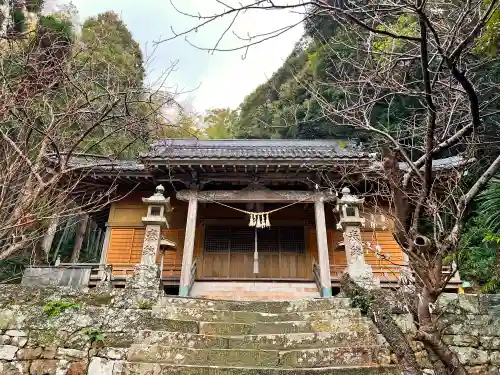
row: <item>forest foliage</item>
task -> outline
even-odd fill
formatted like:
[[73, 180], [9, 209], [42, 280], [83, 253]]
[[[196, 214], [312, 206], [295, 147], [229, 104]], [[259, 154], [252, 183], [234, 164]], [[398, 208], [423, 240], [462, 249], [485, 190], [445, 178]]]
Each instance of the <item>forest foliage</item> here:
[[139, 45], [118, 15], [112, 12], [106, 12], [85, 20], [80, 25], [77, 9], [70, 5], [50, 14], [42, 13], [43, 1], [12, 1], [1, 3], [0, 38], [0, 151], [3, 156], [0, 160], [0, 268], [12, 275], [35, 259], [49, 258], [49, 254], [43, 254], [40, 241], [52, 220], [59, 217], [61, 224], [71, 221], [75, 224], [82, 213], [90, 213], [108, 204], [113, 198], [113, 187], [96, 195], [94, 191], [75, 192], [82, 170], [73, 160], [97, 155], [104, 160], [135, 158], [169, 124], [163, 114], [163, 108], [174, 103], [174, 93], [150, 88], [145, 81], [146, 62]]

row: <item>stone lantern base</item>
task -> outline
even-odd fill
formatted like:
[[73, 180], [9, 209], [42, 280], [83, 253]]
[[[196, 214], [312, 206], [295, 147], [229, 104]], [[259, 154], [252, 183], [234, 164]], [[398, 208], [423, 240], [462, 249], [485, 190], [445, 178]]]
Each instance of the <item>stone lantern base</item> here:
[[355, 282], [362, 287], [366, 289], [376, 289], [380, 288], [380, 281], [373, 273], [371, 266], [367, 264], [361, 264], [350, 264], [346, 271], [352, 279]]
[[134, 272], [132, 276], [126, 280], [126, 284], [125, 287], [131, 289], [160, 289], [160, 279], [158, 275], [158, 267], [156, 264], [152, 265], [138, 264], [134, 268]]

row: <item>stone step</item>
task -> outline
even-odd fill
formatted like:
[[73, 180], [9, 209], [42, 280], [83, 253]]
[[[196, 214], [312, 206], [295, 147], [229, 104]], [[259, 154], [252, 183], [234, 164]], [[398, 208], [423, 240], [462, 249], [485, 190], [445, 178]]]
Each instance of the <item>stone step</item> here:
[[370, 332], [321, 332], [317, 333], [270, 334], [242, 336], [234, 336], [228, 338], [228, 348], [253, 349], [277, 349], [281, 350], [296, 349], [304, 349], [325, 348], [351, 346], [371, 346], [377, 344], [375, 336]]
[[213, 322], [200, 322], [199, 329], [200, 334], [225, 336], [248, 335], [271, 334], [304, 333], [331, 332], [372, 332], [372, 327], [365, 318], [338, 318], [338, 319], [307, 321], [260, 322], [251, 324], [241, 323]]
[[348, 308], [329, 310], [302, 312], [271, 313], [244, 311], [217, 310], [208, 308], [180, 307], [175, 306], [165, 307], [159, 307], [155, 306], [153, 309], [153, 316], [169, 319], [190, 320], [221, 322], [231, 322], [248, 323], [267, 322], [290, 321], [305, 321], [323, 319], [349, 317], [356, 318], [361, 317], [360, 309]]
[[319, 298], [320, 296], [317, 286], [314, 282], [273, 282], [257, 281], [235, 282], [213, 281], [196, 281], [193, 286], [190, 293], [191, 297], [243, 301], [248, 301], [252, 300], [257, 301], [286, 301], [309, 298]]
[[228, 291], [224, 292], [211, 292], [203, 294], [199, 294], [194, 297], [199, 298], [218, 300], [250, 301], [285, 301], [305, 299], [320, 298], [320, 294], [318, 291], [314, 292], [291, 292], [287, 293], [281, 292], [282, 293], [274, 292], [252, 292], [246, 291], [242, 292], [234, 291], [232, 292]]
[[337, 298], [333, 297], [329, 298], [305, 299], [290, 301], [230, 301], [192, 298], [170, 297], [163, 297], [159, 302], [157, 307], [168, 307], [172, 306], [179, 307], [185, 307], [203, 309], [225, 310], [236, 311], [246, 311], [270, 313], [305, 312], [351, 308], [349, 298]]
[[144, 375], [148, 374], [161, 375], [258, 375], [402, 375], [401, 371], [396, 366], [386, 366], [382, 367], [374, 366], [345, 366], [339, 367], [290, 369], [268, 368], [242, 367], [216, 366], [190, 366], [150, 363], [143, 363], [121, 362], [114, 365], [113, 375]]
[[351, 346], [370, 346], [376, 344], [376, 338], [371, 332], [331, 332], [309, 333], [275, 334], [252, 335], [242, 336], [231, 336], [227, 337], [198, 334], [190, 334], [160, 331], [140, 331], [135, 343], [147, 345], [159, 345], [173, 347], [186, 347], [196, 349], [212, 348], [213, 349], [276, 349], [280, 350], [295, 349], [304, 349]]
[[276, 350], [225, 349], [202, 349], [180, 348], [158, 345], [146, 345], [134, 344], [128, 351], [127, 360], [131, 362], [145, 362], [166, 363], [180, 365], [196, 365], [227, 366], [243, 366], [277, 368], [308, 368], [325, 367], [341, 365], [364, 365], [373, 364], [376, 359], [379, 348], [378, 346], [345, 347], [324, 348], [282, 351]]

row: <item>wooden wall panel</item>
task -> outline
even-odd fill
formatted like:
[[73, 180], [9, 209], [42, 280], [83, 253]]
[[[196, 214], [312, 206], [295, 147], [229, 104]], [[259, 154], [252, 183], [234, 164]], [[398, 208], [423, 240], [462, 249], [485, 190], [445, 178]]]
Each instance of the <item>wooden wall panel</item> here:
[[[362, 231], [362, 238], [365, 243], [370, 241], [373, 250], [378, 243], [381, 247], [381, 252], [387, 259], [377, 257], [374, 251], [365, 250], [365, 258], [366, 262], [371, 265], [375, 274], [379, 277], [397, 277], [399, 273], [396, 266], [405, 264], [404, 255], [400, 247], [396, 241], [391, 231], [385, 230], [376, 230], [374, 231]], [[344, 248], [337, 249], [339, 242], [343, 241], [343, 235], [341, 231], [335, 230], [328, 230], [329, 257], [332, 274], [341, 274], [347, 264], [347, 260]]]
[[[370, 265], [381, 265], [394, 263], [401, 264], [404, 258], [402, 250], [396, 241], [393, 235], [390, 231], [361, 231], [362, 239], [365, 243], [370, 242], [374, 250], [378, 243], [382, 249], [381, 253], [391, 259], [389, 260], [385, 260], [376, 256], [374, 252], [369, 250], [365, 251], [365, 258]], [[330, 264], [345, 264], [347, 263], [344, 250], [340, 251], [336, 251], [339, 242], [343, 241], [343, 235], [341, 231], [328, 231], [328, 239], [330, 259]]]
[[[106, 264], [120, 264], [124, 266], [118, 267], [113, 273], [118, 274], [129, 275], [132, 271], [134, 265], [140, 263], [145, 230], [144, 228], [112, 228], [107, 253]], [[184, 229], [166, 229], [161, 232], [163, 236], [177, 244], [177, 250], [167, 250], [164, 255], [164, 262], [163, 277], [170, 277], [175, 278], [180, 277], [183, 250], [184, 236]], [[161, 260], [161, 256], [158, 252], [157, 263], [160, 264]], [[125, 265], [130, 265], [126, 268]]]
[[[129, 196], [118, 202], [113, 203], [110, 208], [110, 212], [108, 220], [108, 225], [112, 227], [142, 227], [143, 225], [141, 218], [147, 214], [147, 206], [142, 203], [142, 197], [146, 197], [151, 196], [152, 192], [141, 192], [130, 196]], [[185, 202], [176, 200], [174, 192], [170, 194], [166, 193], [165, 196], [170, 196], [171, 200], [171, 204], [174, 210], [168, 214], [168, 220], [170, 228], [177, 229], [184, 229], [187, 215], [187, 203]]]
[[117, 202], [119, 203], [113, 203], [110, 210], [110, 214], [108, 220], [108, 224], [114, 227], [119, 226], [123, 226], [130, 227], [137, 226], [139, 227], [144, 225], [141, 220], [143, 216], [145, 216], [147, 212], [146, 206], [142, 204], [129, 204], [123, 203]]
[[106, 263], [110, 264], [131, 265], [131, 267], [117, 267], [113, 272], [114, 274], [129, 275], [132, 271], [133, 265], [140, 263], [145, 230], [142, 228], [113, 228], [111, 230], [109, 243], [106, 258]]
[[404, 255], [399, 245], [390, 231], [376, 231], [372, 232], [366, 231], [362, 233], [363, 241], [371, 243], [373, 250], [378, 243], [381, 247], [381, 254], [389, 259], [380, 258], [376, 256], [375, 252], [369, 251], [364, 254], [369, 264], [376, 265], [382, 265], [403, 264], [404, 260]]
[[312, 265], [312, 262], [313, 258], [318, 264], [318, 253], [317, 242], [316, 231], [314, 230], [309, 230], [308, 233], [308, 238], [307, 249], [310, 255], [311, 263]]
[[[130, 274], [134, 265], [140, 263], [145, 228], [122, 228], [118, 227], [111, 230], [106, 260], [107, 264], [114, 264], [131, 265], [114, 271], [115, 274]], [[313, 259], [318, 260], [316, 233], [314, 230], [308, 230], [307, 249], [310, 257], [294, 255], [297, 259], [288, 257], [279, 262], [279, 255], [274, 259], [271, 253], [267, 260], [265, 253], [260, 252], [260, 274], [256, 277], [280, 277], [296, 277], [300, 278], [309, 276], [308, 268], [303, 267]], [[220, 254], [203, 254], [203, 231], [201, 227], [196, 232], [195, 247], [195, 255], [199, 256], [199, 267], [204, 263], [208, 273], [203, 275], [207, 277], [227, 277], [229, 272], [229, 276], [252, 277], [253, 254], [243, 257], [240, 266], [229, 270], [229, 257], [225, 254], [226, 258]], [[388, 260], [377, 257], [374, 252], [366, 251], [365, 256], [368, 263], [373, 266], [375, 272], [391, 272], [394, 268], [394, 264], [404, 264], [404, 255], [390, 231], [362, 231], [363, 241], [372, 243], [373, 249], [377, 243], [382, 247], [382, 254], [389, 257]], [[162, 233], [164, 237], [176, 243], [178, 249], [165, 251], [163, 277], [180, 278], [184, 240], [184, 229], [165, 229]], [[327, 230], [331, 270], [342, 271], [347, 263], [345, 250], [335, 250], [339, 242], [343, 240], [342, 231]], [[283, 270], [274, 269], [280, 263]], [[157, 263], [161, 261], [159, 253]]]

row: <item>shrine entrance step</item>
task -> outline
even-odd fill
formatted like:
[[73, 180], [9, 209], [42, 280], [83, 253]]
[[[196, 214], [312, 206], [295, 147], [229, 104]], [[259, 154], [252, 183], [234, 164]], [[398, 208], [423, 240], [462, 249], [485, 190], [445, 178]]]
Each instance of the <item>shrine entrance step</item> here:
[[314, 282], [262, 282], [264, 281], [250, 282], [222, 281], [200, 281], [194, 283], [190, 296], [193, 297], [223, 300], [248, 301], [280, 301], [295, 300], [311, 298], [319, 298], [320, 294], [316, 285]]

